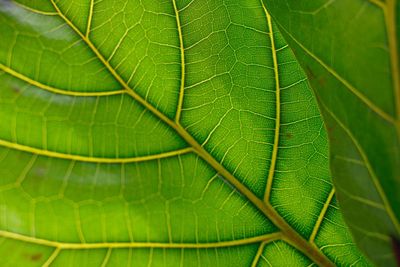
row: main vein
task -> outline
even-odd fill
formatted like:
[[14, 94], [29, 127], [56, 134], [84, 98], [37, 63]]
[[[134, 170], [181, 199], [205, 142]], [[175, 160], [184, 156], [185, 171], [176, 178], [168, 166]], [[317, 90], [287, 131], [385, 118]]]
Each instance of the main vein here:
[[309, 243], [286, 222], [271, 205], [258, 198], [254, 193], [245, 186], [232, 174], [204, 149], [182, 126], [169, 118], [164, 114], [158, 110], [130, 88], [130, 87], [121, 77], [98, 50], [90, 40], [64, 15], [55, 2], [51, 0], [52, 4], [59, 15], [82, 39], [121, 85], [131, 97], [146, 108], [161, 120], [175, 130], [177, 134], [181, 136], [188, 144], [192, 146], [195, 152], [221, 175], [251, 202], [270, 220], [282, 231], [282, 238], [296, 248], [301, 251], [317, 264], [321, 266], [334, 266], [332, 262], [317, 248]]

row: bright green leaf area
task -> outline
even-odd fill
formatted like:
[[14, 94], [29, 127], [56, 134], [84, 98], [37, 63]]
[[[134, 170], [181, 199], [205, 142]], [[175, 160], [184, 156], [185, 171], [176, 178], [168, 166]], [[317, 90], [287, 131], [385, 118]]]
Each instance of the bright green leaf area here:
[[69, 1], [0, 1], [0, 266], [294, 266], [365, 266], [369, 265], [357, 250], [342, 220], [330, 180], [326, 134], [318, 109], [303, 72], [260, 0], [184, 0]]
[[306, 71], [318, 98], [329, 131], [332, 172], [334, 183], [338, 193], [338, 197], [346, 222], [350, 227], [356, 242], [363, 251], [379, 266], [397, 266], [396, 256], [392, 245], [393, 239], [400, 240], [400, 98], [400, 56], [399, 52], [400, 20], [400, 2], [395, 0], [358, 0], [354, 1], [340, 0], [333, 1], [323, 0], [314, 1], [290, 0], [265, 0], [286, 39]]

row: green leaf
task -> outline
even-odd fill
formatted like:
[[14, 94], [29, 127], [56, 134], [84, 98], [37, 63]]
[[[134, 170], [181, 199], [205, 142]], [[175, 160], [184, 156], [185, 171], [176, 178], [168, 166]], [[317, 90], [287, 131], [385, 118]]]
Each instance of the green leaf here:
[[400, 2], [395, 0], [366, 0], [348, 1], [344, 0], [330, 1], [266, 0], [271, 12], [304, 68], [317, 95], [328, 129], [330, 140], [331, 165], [336, 189], [345, 220], [350, 227], [357, 243], [376, 264], [382, 266], [396, 266], [396, 254], [392, 246], [393, 241], [400, 238], [400, 226], [399, 222], [400, 210], [400, 147], [399, 142], [400, 120], [400, 95], [399, 38], [400, 16]]
[[314, 99], [303, 72], [259, 0], [166, 1], [40, 1], [21, 1], [0, 1], [0, 230], [0, 262], [5, 266], [251, 266], [368, 265], [353, 243], [339, 213], [329, 175], [326, 134]]

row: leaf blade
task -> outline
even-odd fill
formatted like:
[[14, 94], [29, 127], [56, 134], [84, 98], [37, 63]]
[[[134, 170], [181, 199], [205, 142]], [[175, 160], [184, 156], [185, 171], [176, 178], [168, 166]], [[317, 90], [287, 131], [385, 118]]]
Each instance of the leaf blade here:
[[[58, 7], [58, 2], [53, 1], [56, 11], [80, 38], [88, 47], [92, 56], [104, 65], [106, 69], [124, 89], [124, 96], [114, 95], [97, 97], [94, 105], [95, 113], [101, 110], [101, 114], [111, 121], [116, 120], [108, 115], [108, 108], [100, 109], [102, 101], [118, 110], [118, 117], [121, 112], [121, 99], [126, 95], [132, 97], [135, 109], [140, 104], [150, 112], [142, 112], [136, 115], [139, 121], [152, 116], [157, 117], [161, 122], [150, 121], [143, 127], [148, 130], [157, 125], [173, 129], [179, 138], [169, 136], [167, 144], [171, 138], [175, 138], [177, 146], [186, 152], [190, 152], [183, 144], [182, 139], [187, 142], [197, 154], [189, 153], [181, 156], [161, 148], [163, 154], [167, 153], [167, 157], [141, 162], [112, 162], [115, 164], [89, 163], [82, 159], [94, 159], [93, 154], [100, 150], [99, 156], [115, 156], [117, 161], [121, 161], [119, 151], [101, 147], [102, 142], [88, 139], [88, 147], [94, 150], [87, 157], [67, 163], [60, 159], [48, 158], [36, 155], [32, 158], [28, 154], [11, 152], [5, 148], [3, 164], [11, 164], [13, 157], [27, 157], [26, 171], [21, 174], [6, 173], [9, 180], [4, 181], [3, 197], [7, 199], [24, 199], [25, 193], [35, 201], [25, 200], [22, 207], [7, 206], [6, 214], [16, 214], [21, 218], [28, 215], [23, 226], [13, 224], [9, 215], [5, 217], [4, 227], [11, 224], [12, 232], [22, 232], [28, 236], [46, 236], [66, 241], [71, 240], [79, 243], [78, 247], [84, 249], [85, 244], [95, 241], [108, 240], [113, 241], [123, 239], [132, 245], [136, 239], [144, 241], [160, 239], [168, 244], [177, 240], [190, 239], [196, 244], [201, 239], [205, 241], [212, 239], [217, 240], [210, 245], [227, 246], [224, 242], [237, 241], [240, 236], [250, 238], [251, 242], [269, 241], [269, 234], [275, 234], [277, 230], [270, 221], [271, 219], [284, 233], [284, 241], [291, 245], [281, 245], [298, 254], [293, 260], [295, 264], [298, 257], [302, 261], [306, 258], [300, 251], [322, 265], [332, 265], [327, 257], [304, 238], [307, 233], [299, 233], [277, 212], [276, 208], [260, 199], [243, 175], [241, 180], [235, 177], [236, 171], [245, 168], [240, 163], [245, 162], [247, 167], [253, 162], [246, 158], [235, 158], [235, 154], [229, 154], [231, 148], [229, 143], [224, 145], [216, 152], [205, 140], [213, 140], [213, 133], [224, 134], [216, 125], [211, 125], [213, 130], [208, 131], [207, 135], [199, 136], [188, 130], [188, 123], [197, 117], [188, 115], [186, 107], [194, 108], [193, 102], [187, 101], [189, 92], [181, 97], [184, 82], [182, 78], [173, 94], [167, 96], [170, 102], [165, 104], [165, 99], [156, 95], [163, 93], [153, 88], [149, 91], [143, 91], [146, 86], [140, 87], [131, 84], [131, 78], [135, 72], [130, 75], [117, 69], [125, 63], [115, 63], [120, 47], [124, 46], [124, 39], [118, 41], [114, 49], [107, 48], [109, 57], [102, 55], [105, 48], [98, 45], [95, 32], [100, 28], [97, 13], [101, 11], [97, 4], [88, 9], [92, 15], [90, 26], [91, 30], [84, 34], [81, 27], [74, 26], [73, 18], [68, 18], [62, 11], [63, 6]], [[87, 263], [89, 258], [100, 265], [113, 262], [115, 250], [110, 248], [88, 252], [88, 258], [78, 250], [54, 250], [48, 260], [56, 265], [68, 258]], [[234, 22], [230, 26], [252, 36], [256, 33], [259, 40], [264, 40], [266, 32], [262, 27], [268, 24], [259, 1], [255, 1], [249, 5], [245, 2], [240, 3], [249, 14], [253, 14], [254, 7], [258, 7], [254, 14], [263, 14], [262, 20], [256, 20], [257, 24], [247, 20], [248, 25]], [[240, 93], [234, 99], [236, 105], [247, 112], [239, 117], [244, 121], [234, 120], [252, 128], [250, 118], [262, 119], [256, 123], [262, 125], [267, 119], [271, 122], [277, 119], [264, 111], [260, 111], [240, 100]], [[245, 47], [240, 43], [234, 30], [230, 29], [228, 36], [236, 48], [231, 50], [226, 50], [228, 55], [233, 51], [246, 63], [250, 65], [249, 70], [252, 74], [260, 74], [258, 61], [247, 54]], [[190, 58], [192, 63], [187, 69], [186, 90], [196, 88], [195, 96], [199, 91], [198, 86], [205, 82], [193, 75], [196, 53], [191, 53], [186, 50], [185, 56], [183, 52], [171, 61], [175, 65], [175, 59]], [[193, 190], [183, 190], [196, 176], [201, 177], [195, 187], [201, 199], [207, 192], [209, 200], [205, 203], [212, 208], [196, 208], [197, 202]], [[187, 31], [189, 15], [197, 15], [191, 8], [202, 6], [200, 2], [190, 3], [179, 10], [186, 13], [186, 22], [182, 22], [182, 32]], [[237, 8], [236, 3], [229, 3], [227, 10], [221, 2], [216, 2], [219, 17], [228, 18], [220, 14], [233, 14]], [[182, 126], [173, 121], [175, 109], [169, 104], [182, 102]], [[150, 250], [146, 251], [149, 264], [162, 264], [159, 257], [161, 250]], [[218, 210], [231, 211], [226, 214], [211, 219], [218, 226], [213, 230], [209, 229], [207, 221], [212, 213], [217, 214]], [[172, 250], [167, 253], [172, 259], [185, 262], [184, 252], [178, 253]], [[250, 262], [250, 256], [254, 256], [260, 247], [256, 244], [246, 247], [253, 253], [246, 252], [246, 261]], [[168, 3], [171, 14], [165, 15], [175, 23], [177, 18], [173, 3]], [[244, 80], [238, 79], [239, 83], [247, 82], [255, 84], [255, 89], [265, 89], [266, 84], [257, 85], [250, 76]], [[225, 256], [220, 259], [221, 266], [238, 261], [237, 257], [231, 258]], [[200, 35], [194, 34], [190, 47], [195, 48], [202, 40]], [[91, 135], [99, 137], [107, 144], [107, 137], [103, 131]], [[255, 179], [264, 185], [260, 187], [264, 192], [266, 181], [256, 174]], [[138, 156], [152, 157], [148, 147]], [[90, 117], [89, 124], [99, 121], [103, 122], [101, 117]], [[197, 220], [197, 210], [203, 211], [201, 225]], [[207, 78], [215, 84], [222, 82], [211, 75]], [[261, 94], [251, 95], [251, 99], [268, 98]], [[58, 233], [57, 225], [65, 225], [64, 233]], [[212, 254], [208, 249], [198, 253], [209, 253], [218, 260], [217, 254]], [[138, 130], [138, 136], [147, 136], [147, 132]], [[133, 183], [130, 193], [125, 192], [129, 183]], [[229, 88], [230, 82], [223, 81], [222, 86]], [[252, 93], [251, 86], [245, 86], [247, 93]], [[192, 201], [177, 201], [176, 196]], [[206, 66], [214, 66], [216, 62], [207, 62]], [[226, 124], [223, 114], [218, 120]], [[259, 155], [264, 155], [268, 150], [263, 148]], [[232, 160], [237, 161], [235, 167], [228, 162]], [[132, 220], [134, 220], [138, 229], [132, 228]], [[56, 175], [56, 171], [64, 174], [64, 178]], [[269, 130], [261, 127], [262, 135]], [[261, 70], [268, 69], [264, 61]], [[188, 222], [187, 225], [196, 226], [187, 228], [182, 222]], [[115, 229], [114, 225], [125, 225], [119, 229]], [[183, 77], [185, 73], [181, 71], [177, 77]], [[75, 114], [78, 122], [82, 114]], [[53, 225], [54, 229], [45, 229], [49, 225]], [[148, 204], [153, 212], [146, 211]], [[42, 145], [47, 149], [47, 145], [37, 143], [37, 147]], [[258, 173], [268, 173], [265, 168]], [[231, 138], [230, 142], [234, 144], [237, 140]], [[261, 141], [259, 147], [267, 147]], [[35, 189], [35, 181], [41, 186]], [[29, 210], [30, 214], [23, 215], [24, 211]], [[142, 192], [136, 188], [141, 188], [149, 193]], [[12, 182], [17, 174], [17, 183]], [[224, 110], [229, 110], [229, 106], [223, 106]], [[227, 46], [224, 41], [218, 45]], [[52, 180], [48, 177], [58, 177], [58, 179]], [[246, 224], [245, 230], [238, 230]], [[236, 132], [246, 132], [240, 128]], [[272, 94], [276, 100], [277, 92]], [[290, 126], [297, 123], [287, 122]], [[12, 104], [16, 98], [10, 98]], [[324, 187], [330, 187], [329, 181]], [[149, 77], [142, 76], [143, 81]], [[214, 201], [212, 195], [218, 196]], [[212, 187], [214, 194], [209, 193]], [[59, 220], [62, 215], [65, 221]], [[240, 70], [244, 64], [234, 71]], [[205, 72], [204, 77], [211, 74]], [[28, 93], [24, 89], [21, 94]], [[318, 120], [318, 116], [310, 119]], [[52, 210], [54, 214], [46, 214]], [[236, 216], [228, 216], [231, 212]], [[187, 250], [190, 255], [194, 251]], [[13, 143], [20, 139], [14, 138]], [[252, 49], [257, 52], [257, 46]], [[145, 181], [149, 176], [151, 181]], [[182, 215], [182, 209], [187, 213]], [[191, 39], [187, 35], [185, 40]], [[225, 54], [223, 58], [230, 58]], [[318, 127], [322, 125], [319, 120]], [[228, 121], [231, 126], [233, 121]], [[150, 200], [145, 197], [150, 195]], [[167, 185], [162, 181], [168, 181]], [[282, 240], [279, 244], [285, 244]], [[93, 38], [93, 42], [88, 38]], [[27, 143], [32, 141], [27, 139]], [[86, 192], [81, 194], [76, 192]], [[117, 213], [113, 212], [117, 208]]]

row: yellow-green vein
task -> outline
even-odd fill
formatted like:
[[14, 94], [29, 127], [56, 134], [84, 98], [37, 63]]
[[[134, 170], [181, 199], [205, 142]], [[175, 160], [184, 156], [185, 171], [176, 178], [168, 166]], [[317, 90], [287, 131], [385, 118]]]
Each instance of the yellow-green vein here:
[[148, 161], [152, 160], [159, 159], [181, 155], [193, 152], [193, 150], [191, 147], [187, 148], [150, 155], [134, 157], [124, 158], [112, 158], [92, 157], [73, 154], [69, 154], [52, 151], [36, 148], [29, 146], [23, 145], [0, 139], [0, 146], [25, 152], [31, 153], [35, 155], [65, 159], [75, 161], [85, 162], [100, 163], [130, 163]]
[[175, 117], [175, 122], [179, 123], [182, 111], [183, 102], [184, 98], [185, 75], [185, 56], [184, 49], [183, 36], [181, 24], [180, 20], [179, 11], [176, 4], [176, 0], [172, 0], [173, 5], [176, 19], [176, 23], [178, 32], [180, 47], [181, 67], [181, 73], [180, 86], [178, 104]]
[[62, 249], [68, 249], [72, 250], [87, 249], [114, 248], [200, 248], [215, 248], [237, 246], [262, 242], [277, 240], [281, 238], [281, 233], [277, 232], [258, 236], [235, 240], [204, 243], [169, 243], [147, 242], [112, 242], [90, 243], [73, 243], [61, 242], [32, 237], [16, 233], [0, 230], [0, 236], [7, 238], [24, 242]]
[[51, 86], [46, 85], [32, 79], [6, 66], [0, 63], [0, 69], [4, 72], [29, 84], [38, 88], [54, 93], [63, 95], [76, 96], [104, 96], [121, 94], [126, 93], [125, 90], [100, 91], [92, 92], [67, 91], [67, 90], [55, 88]]
[[21, 3], [14, 1], [12, 2], [24, 9], [31, 12], [42, 15], [50, 16], [54, 16], [58, 15], [57, 12], [50, 12], [38, 10], [31, 7], [25, 5]]
[[109, 247], [105, 256], [101, 265], [101, 267], [106, 267], [110, 258], [112, 250], [112, 249], [113, 248]]
[[60, 252], [61, 248], [57, 247], [56, 247], [52, 254], [50, 256], [47, 260], [42, 266], [43, 267], [49, 267], [54, 261]]
[[374, 4], [381, 8], [384, 8], [385, 4], [386, 3], [381, 0], [367, 0], [370, 2], [373, 4]]
[[310, 236], [309, 241], [313, 244], [317, 235], [323, 220], [325, 217], [327, 211], [333, 198], [335, 193], [335, 189], [333, 188], [332, 188], [321, 210], [317, 220], [315, 224], [312, 232]]
[[256, 267], [262, 254], [265, 247], [265, 245], [269, 242], [262, 242], [259, 246], [259, 247], [253, 260], [251, 267]]
[[90, 0], [89, 11], [87, 23], [85, 37], [88, 38], [89, 38], [90, 30], [91, 29], [91, 25], [93, 17], [94, 4], [94, 0]]
[[270, 166], [267, 180], [267, 184], [264, 196], [264, 201], [268, 202], [270, 197], [275, 171], [278, 152], [279, 144], [281, 108], [280, 97], [280, 89], [279, 74], [277, 54], [276, 50], [273, 30], [271, 17], [268, 12], [262, 0], [260, 0], [267, 19], [267, 24], [268, 24], [272, 55], [275, 79], [276, 101], [276, 116], [275, 125], [274, 140]]

